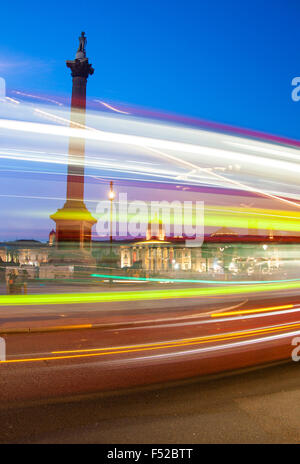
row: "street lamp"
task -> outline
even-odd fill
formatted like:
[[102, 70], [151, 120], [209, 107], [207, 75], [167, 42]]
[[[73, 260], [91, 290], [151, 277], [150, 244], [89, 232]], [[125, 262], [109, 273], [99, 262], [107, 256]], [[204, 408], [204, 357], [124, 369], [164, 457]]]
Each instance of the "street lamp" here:
[[113, 190], [113, 183], [111, 180], [110, 185], [109, 199], [112, 201], [113, 201], [115, 197], [115, 192]]
[[113, 181], [111, 181], [110, 184], [109, 198], [110, 202], [110, 253], [112, 256], [112, 228], [113, 210], [113, 202], [115, 198], [115, 193], [113, 189]]

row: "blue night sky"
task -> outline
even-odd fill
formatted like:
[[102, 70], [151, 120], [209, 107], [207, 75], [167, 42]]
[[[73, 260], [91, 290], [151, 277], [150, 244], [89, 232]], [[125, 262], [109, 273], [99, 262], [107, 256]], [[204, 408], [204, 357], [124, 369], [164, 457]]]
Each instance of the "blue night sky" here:
[[300, 75], [300, 30], [299, 25], [300, 5], [298, 0], [217, 0], [209, 2], [205, 0], [169, 0], [53, 1], [49, 2], [17, 0], [13, 2], [2, 2], [1, 11], [2, 22], [1, 29], [0, 75], [6, 79], [8, 88], [69, 96], [71, 89], [71, 79], [63, 61], [73, 58], [78, 45], [78, 37], [83, 29], [88, 37], [87, 54], [95, 68], [95, 74], [89, 80], [88, 95], [110, 101], [122, 102], [244, 127], [300, 139], [300, 104], [291, 100], [291, 78]]

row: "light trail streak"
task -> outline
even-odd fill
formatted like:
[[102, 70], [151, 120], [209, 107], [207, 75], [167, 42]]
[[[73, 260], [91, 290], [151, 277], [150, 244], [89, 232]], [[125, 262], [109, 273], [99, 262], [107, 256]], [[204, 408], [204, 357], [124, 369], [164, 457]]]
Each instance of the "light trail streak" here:
[[8, 99], [8, 101], [16, 104], [20, 104], [21, 103], [17, 100], [10, 97], [5, 97], [7, 101]]
[[[161, 278], [151, 278], [133, 277], [113, 275], [101, 274], [91, 274], [91, 277], [104, 278], [108, 278], [116, 280], [136, 281], [163, 282], [170, 283], [168, 282], [177, 283], [202, 283], [206, 284], [227, 285], [239, 285], [244, 284], [242, 285], [265, 284], [273, 283], [294, 282], [298, 282], [300, 279], [289, 279], [277, 280], [265, 281], [267, 280], [261, 281], [228, 281], [204, 280], [192, 279], [183, 279]], [[159, 242], [162, 243], [168, 243], [166, 242]]]
[[246, 143], [241, 143], [229, 141], [224, 141], [224, 143], [234, 146], [237, 146], [251, 151], [264, 153], [274, 155], [279, 157], [283, 157], [289, 159], [294, 160], [299, 162], [299, 153], [296, 149], [291, 152], [291, 149], [284, 151], [286, 149], [276, 150], [277, 149], [265, 147], [257, 144], [252, 144], [248, 142]]
[[[108, 169], [119, 172], [131, 173], [136, 175], [138, 173], [143, 175], [143, 176], [173, 179], [179, 172], [172, 172], [171, 170], [165, 171], [163, 169], [159, 170], [159, 174], [155, 169], [148, 168], [145, 173], [145, 165], [136, 165], [134, 170], [127, 167], [121, 161], [117, 163], [117, 160], [111, 160], [114, 162], [108, 162], [108, 158], [101, 158], [95, 159], [86, 157], [84, 161], [73, 157], [72, 161], [72, 165], [83, 165], [88, 168], [104, 169]], [[48, 164], [52, 164], [67, 165], [68, 155], [64, 153], [55, 153], [50, 158], [47, 156], [41, 157], [38, 155], [31, 155], [20, 152], [11, 153], [4, 151], [0, 151], [0, 158], [4, 158], [14, 160], [18, 160], [38, 162], [42, 162]]]
[[252, 329], [248, 331], [244, 331], [228, 333], [210, 335], [171, 341], [158, 342], [152, 343], [114, 347], [96, 348], [88, 349], [68, 350], [52, 351], [51, 354], [57, 354], [80, 353], [86, 352], [105, 351], [115, 350], [136, 349], [147, 347], [153, 348], [158, 347], [165, 346], [169, 347], [173, 346], [186, 346], [186, 344], [196, 344], [204, 342], [219, 341], [247, 336], [270, 333], [271, 332], [280, 330], [284, 330], [291, 327], [300, 327], [300, 323], [295, 324], [289, 324], [280, 326], [272, 327], [268, 327], [260, 329]]
[[[272, 335], [260, 338], [240, 341], [231, 343], [227, 343], [222, 345], [218, 345], [202, 348], [197, 348], [192, 350], [178, 351], [174, 353], [161, 354], [157, 354], [155, 357], [156, 359], [166, 357], [164, 358], [177, 357], [186, 357], [190, 354], [199, 354], [207, 352], [229, 350], [235, 348], [242, 348], [240, 347], [270, 342], [286, 338], [294, 337], [299, 335], [300, 331], [294, 331], [287, 333]], [[145, 357], [134, 358], [134, 361], [139, 360], [147, 360], [147, 358]], [[129, 362], [129, 361], [126, 357], [124, 361]], [[120, 362], [120, 360], [117, 361]]]
[[[144, 148], [161, 155], [166, 158], [172, 159], [172, 160], [190, 167], [192, 169], [197, 171], [206, 172], [211, 175], [211, 176], [228, 184], [228, 183], [234, 185], [240, 189], [248, 191], [253, 193], [257, 193], [265, 197], [273, 199], [295, 207], [300, 208], [300, 204], [295, 202], [278, 196], [267, 192], [260, 189], [249, 186], [246, 184], [239, 181], [233, 180], [235, 179], [230, 179], [223, 175], [221, 175], [207, 168], [202, 168], [195, 164], [166, 153], [146, 146]], [[192, 172], [185, 174], [185, 180], [190, 174]], [[178, 179], [181, 177], [179, 175]]]
[[[208, 174], [215, 179], [221, 180], [227, 184], [229, 183], [241, 189], [253, 192], [298, 208], [300, 207], [299, 203], [283, 198], [260, 189], [251, 187], [242, 182], [231, 179], [212, 171], [211, 168], [202, 168], [196, 164], [171, 155], [156, 149], [162, 147], [171, 150], [190, 153], [195, 153], [209, 155], [213, 160], [213, 156], [227, 158], [230, 156], [238, 160], [242, 156], [244, 162], [249, 162], [255, 165], [259, 164], [263, 167], [269, 167], [269, 159], [260, 158], [256, 156], [236, 152], [228, 151], [224, 149], [208, 147], [203, 146], [152, 138], [100, 131], [97, 129], [77, 124], [79, 127], [84, 128], [94, 133], [89, 135], [85, 134], [85, 138], [106, 141], [131, 145], [137, 145], [158, 154], [166, 158], [172, 159], [178, 163], [188, 166], [194, 171]], [[300, 166], [296, 163], [289, 163], [273, 160], [272, 165], [272, 170], [276, 166], [279, 171], [285, 170], [289, 170], [294, 173], [300, 171]], [[53, 118], [58, 119], [69, 125], [69, 120], [35, 108], [35, 111]], [[192, 172], [186, 174], [177, 174], [177, 176], [187, 178]], [[70, 133], [63, 134], [58, 133], [55, 135], [63, 135], [70, 136]], [[36, 126], [41, 126], [41, 124], [35, 123], [24, 123], [27, 124], [36, 124]], [[81, 134], [77, 134], [78, 138], [83, 136], [82, 131]], [[41, 128], [39, 127], [36, 132], [40, 132]], [[19, 121], [12, 121], [16, 123], [23, 123]], [[72, 136], [77, 137], [73, 132]], [[53, 131], [53, 125], [51, 130]]]
[[[179, 348], [189, 346], [198, 346], [196, 345], [212, 342], [227, 341], [259, 335], [265, 335], [276, 332], [299, 328], [300, 330], [300, 323], [295, 324], [289, 324], [273, 327], [264, 328], [219, 335], [213, 335], [188, 339], [182, 339], [181, 341], [171, 342], [162, 342], [149, 344], [133, 345], [121, 347], [90, 349], [88, 353], [84, 354], [72, 354], [64, 356], [49, 356], [37, 358], [29, 358], [6, 360], [0, 361], [0, 364], [5, 364], [31, 362], [35, 362], [57, 360], [64, 360], [68, 359], [94, 357], [117, 354], [133, 353], [138, 352], [157, 350], [172, 348]], [[73, 350], [69, 351], [57, 351], [51, 352], [51, 354], [78, 353], [78, 350]], [[86, 351], [84, 350], [80, 350], [81, 353]], [[289, 334], [285, 334], [287, 337]]]
[[[232, 208], [227, 211], [224, 207], [223, 214], [221, 210], [214, 215], [214, 210], [207, 208], [205, 211], [204, 226], [219, 226], [221, 222], [223, 227], [249, 229], [254, 228], [254, 229], [283, 231], [292, 232], [300, 232], [300, 222], [297, 218], [297, 212], [294, 217], [289, 217], [283, 213], [281, 216], [264, 214], [258, 216], [254, 213], [245, 211], [243, 214], [239, 214], [238, 207], [234, 213]], [[257, 220], [257, 226], [254, 226], [248, 223], [248, 219]]]
[[[16, 121], [0, 119], [0, 127], [7, 130], [26, 131], [40, 134], [61, 136], [66, 137], [83, 138], [105, 142], [130, 145], [146, 148], [156, 149], [165, 149], [178, 152], [215, 157], [221, 156], [228, 159], [228, 156], [236, 156], [238, 160], [242, 154], [224, 150], [185, 143], [141, 136], [124, 134], [105, 131], [91, 130], [84, 131], [70, 127], [64, 127], [52, 125], [20, 121]], [[277, 162], [278, 168], [282, 171], [300, 172], [300, 165], [293, 163], [281, 163]], [[269, 167], [266, 160], [247, 155], [256, 166], [258, 162], [265, 168]], [[229, 182], [235, 183], [244, 188], [246, 187], [239, 182], [227, 179], [216, 173], [212, 173], [213, 175]], [[198, 166], [189, 162], [189, 165], [194, 169], [202, 169]], [[273, 159], [273, 169], [275, 162]], [[298, 208], [300, 206], [295, 203]]]
[[[261, 229], [283, 230], [293, 232], [300, 232], [300, 214], [296, 212], [277, 210], [273, 210], [254, 208], [249, 208], [229, 207], [211, 206], [205, 208], [205, 226], [218, 226], [220, 222], [229, 227], [245, 228], [246, 229], [259, 227]], [[17, 160], [43, 161], [47, 163], [53, 163], [65, 165], [67, 162], [67, 154], [56, 154], [50, 158], [48, 157], [41, 158], [39, 152], [35, 155], [31, 155], [20, 153], [11, 154], [10, 152], [0, 151], [0, 157], [6, 157]], [[138, 171], [148, 176], [157, 176], [156, 171], [148, 168], [146, 174], [143, 166], [136, 166], [135, 171], [125, 168], [123, 164], [115, 161], [111, 163], [101, 160], [86, 159], [85, 164], [87, 167], [106, 168], [117, 170], [121, 169], [125, 172], [134, 174]], [[161, 170], [159, 176], [164, 176], [172, 179], [177, 173], [168, 171], [168, 173]], [[255, 226], [248, 225], [248, 218], [243, 218], [244, 214], [260, 222]], [[82, 164], [74, 160], [73, 164]]]
[[265, 312], [286, 309], [291, 309], [295, 306], [291, 304], [290, 305], [286, 305], [270, 307], [254, 309], [245, 310], [222, 312], [211, 314], [212, 319], [213, 318], [229, 316], [236, 315], [248, 314]]
[[294, 282], [272, 283], [268, 284], [264, 283], [256, 285], [241, 285], [217, 287], [199, 288], [170, 289], [139, 291], [124, 291], [101, 293], [46, 294], [40, 295], [0, 295], [0, 305], [5, 306], [34, 305], [45, 305], [90, 303], [132, 301], [141, 301], [165, 299], [186, 298], [194, 298], [208, 296], [241, 294], [246, 293], [257, 293], [284, 290], [299, 289], [300, 285], [300, 280]]
[[[198, 317], [193, 319], [191, 316], [188, 320], [177, 322], [174, 317], [173, 323], [171, 320], [164, 323], [156, 324], [154, 320], [152, 325], [147, 325], [147, 329], [157, 329], [158, 327], [161, 329], [165, 328], [167, 329], [176, 327], [183, 328], [193, 326], [201, 326], [209, 324], [219, 324], [225, 322], [233, 321], [236, 322], [237, 320], [244, 321], [248, 319], [259, 319], [263, 317], [271, 317], [281, 315], [285, 315], [293, 313], [300, 313], [300, 306], [295, 309], [280, 310], [276, 310], [269, 312], [259, 313], [255, 313], [247, 315], [242, 315], [228, 316], [217, 318], [205, 318], [208, 314], [210, 315], [212, 313], [203, 313], [203, 318]], [[122, 327], [118, 328], [118, 332], [131, 330], [141, 330], [145, 328], [144, 326], [133, 325], [130, 327]], [[218, 311], [216, 309], [216, 314]]]
[[123, 114], [129, 115], [130, 113], [120, 110], [100, 100], [93, 100], [96, 102], [101, 104], [107, 108], [115, 112]]
[[38, 96], [31, 94], [29, 94], [19, 91], [14, 90], [12, 91], [18, 95], [19, 95], [35, 99], [39, 100], [43, 100], [48, 102], [53, 103], [59, 106], [63, 106], [63, 104], [62, 103], [57, 101], [53, 99], [47, 98], [42, 96]]
[[[209, 177], [217, 179], [223, 183], [233, 185], [243, 190], [249, 191], [294, 207], [299, 208], [300, 204], [257, 188], [252, 188], [241, 182], [216, 173], [210, 168], [203, 168], [191, 161], [162, 151], [161, 148], [168, 150], [189, 154], [205, 155], [212, 159], [220, 157], [224, 159], [230, 157], [237, 160], [242, 156], [243, 162], [255, 165], [259, 164], [262, 168], [269, 166], [270, 158], [264, 158], [245, 153], [230, 151], [223, 148], [218, 148], [157, 138], [123, 134], [115, 132], [101, 131], [91, 127], [75, 123], [68, 127], [1, 119], [0, 126], [7, 129], [69, 137], [69, 136], [132, 146], [137, 146], [156, 154], [163, 158], [171, 160], [189, 169], [189, 173], [181, 173], [157, 169], [145, 168], [140, 162], [130, 161], [135, 164], [134, 169], [128, 169], [120, 162], [106, 162], [102, 159], [93, 160], [86, 157], [85, 166], [100, 169], [120, 170], [131, 174], [142, 174], [149, 177], [161, 177], [166, 179], [179, 178], [187, 178], [192, 174], [196, 178], [195, 182], [203, 183], [203, 177], [197, 178], [196, 172], [204, 173]], [[221, 221], [224, 226], [251, 229], [283, 230], [289, 232], [300, 232], [300, 222], [296, 213], [288, 215], [282, 211], [234, 208], [219, 210], [216, 215], [212, 213], [218, 209], [207, 208], [205, 212], [205, 226], [218, 226]], [[275, 149], [247, 143], [230, 142], [224, 142], [254, 151], [255, 149], [278, 156], [288, 157], [296, 160], [296, 150], [289, 151], [284, 147]], [[2, 151], [1, 157], [8, 157], [12, 159], [22, 159], [28, 161], [41, 161], [65, 165], [67, 161], [66, 155], [57, 154], [53, 157], [28, 156], [18, 152], [14, 155]], [[290, 163], [280, 160], [272, 160], [272, 170], [276, 169], [281, 172], [288, 171], [295, 173], [300, 172], [299, 163]], [[69, 125], [69, 120], [60, 116], [35, 108], [37, 113], [54, 119]], [[251, 220], [261, 215], [259, 226], [246, 223], [248, 219], [242, 219], [241, 215], [253, 216]], [[274, 220], [268, 221], [273, 214]], [[78, 126], [78, 130], [74, 128], [74, 124]], [[276, 221], [275, 216], [281, 219]], [[75, 159], [73, 164], [78, 163]]]

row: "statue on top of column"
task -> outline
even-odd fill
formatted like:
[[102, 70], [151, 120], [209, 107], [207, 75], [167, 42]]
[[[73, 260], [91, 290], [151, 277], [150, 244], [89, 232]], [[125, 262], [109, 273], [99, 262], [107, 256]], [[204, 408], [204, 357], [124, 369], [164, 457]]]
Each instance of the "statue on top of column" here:
[[87, 39], [84, 31], [79, 38], [79, 46], [75, 56], [75, 60], [67, 60], [66, 63], [67, 67], [71, 69], [72, 77], [82, 77], [89, 78], [87, 77], [95, 72], [88, 60], [86, 56], [86, 47]]
[[86, 56], [86, 47], [87, 39], [85, 36], [85, 32], [82, 32], [80, 37], [79, 38], [79, 46], [76, 54], [76, 58], [85, 58]]

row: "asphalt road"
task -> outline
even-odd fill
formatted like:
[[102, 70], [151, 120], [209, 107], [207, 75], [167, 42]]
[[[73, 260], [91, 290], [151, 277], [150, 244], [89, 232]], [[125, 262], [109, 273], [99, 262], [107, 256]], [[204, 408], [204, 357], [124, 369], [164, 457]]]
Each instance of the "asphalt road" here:
[[[299, 363], [292, 363], [224, 378], [204, 380], [207, 376], [284, 360], [291, 359], [293, 337], [300, 335], [300, 301], [298, 288], [291, 291], [259, 294], [210, 297], [80, 304], [1, 307], [0, 312], [1, 326], [45, 326], [71, 323], [99, 322], [103, 325], [95, 329], [57, 330], [48, 332], [1, 334], [6, 343], [6, 361], [0, 363], [0, 442], [162, 443], [252, 443], [299, 442]], [[189, 382], [176, 386], [169, 384], [175, 381]]]
[[[132, 285], [128, 286], [117, 286], [101, 288], [101, 293], [110, 292], [117, 292], [122, 290], [131, 291], [141, 290], [145, 292], [145, 299], [134, 301], [125, 301], [94, 303], [65, 304], [61, 302], [59, 304], [35, 305], [0, 306], [0, 329], [14, 327], [18, 328], [27, 327], [53, 326], [65, 324], [97, 322], [106, 322], [120, 319], [124, 320], [131, 316], [135, 317], [159, 314], [166, 312], [171, 315], [177, 312], [183, 314], [191, 310], [210, 311], [228, 307], [245, 302], [251, 302], [264, 305], [264, 300], [268, 305], [268, 301], [287, 301], [300, 302], [300, 292], [298, 288], [294, 289], [253, 293], [217, 295], [186, 298], [176, 298], [152, 300], [147, 300], [147, 291], [150, 287]], [[176, 286], [156, 285], [151, 289], [174, 289]], [[61, 286], [58, 293], [71, 293], [75, 290]], [[99, 288], [89, 287], [88, 292], [99, 292]], [[186, 288], [182, 285], [175, 288]], [[47, 287], [47, 293], [52, 294]], [[81, 292], [80, 287], [76, 291]]]
[[[182, 308], [168, 309], [149, 306], [149, 312], [145, 312], [145, 308], [124, 314], [124, 308], [119, 307], [119, 311], [115, 310], [114, 325], [95, 329], [86, 329], [40, 333], [16, 334], [2, 335], [6, 342], [6, 361], [0, 364], [0, 399], [5, 402], [26, 401], [54, 398], [77, 394], [87, 394], [146, 385], [193, 377], [241, 368], [278, 360], [291, 358], [293, 337], [300, 334], [299, 307], [297, 296], [271, 298], [269, 294], [269, 300], [243, 300], [233, 304], [208, 303], [198, 306], [184, 308], [184, 298], [181, 302]], [[247, 311], [241, 314], [234, 311]], [[226, 314], [219, 312], [226, 310]]]
[[232, 375], [223, 378], [197, 379], [192, 382], [156, 387], [149, 389], [136, 389], [129, 392], [72, 398], [66, 398], [58, 402], [45, 401], [29, 406], [9, 407], [1, 402], [0, 443], [102, 443], [106, 444], [121, 443], [168, 443], [173, 444], [192, 443], [300, 443], [300, 437], [300, 367], [299, 363], [289, 363]]

